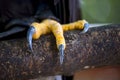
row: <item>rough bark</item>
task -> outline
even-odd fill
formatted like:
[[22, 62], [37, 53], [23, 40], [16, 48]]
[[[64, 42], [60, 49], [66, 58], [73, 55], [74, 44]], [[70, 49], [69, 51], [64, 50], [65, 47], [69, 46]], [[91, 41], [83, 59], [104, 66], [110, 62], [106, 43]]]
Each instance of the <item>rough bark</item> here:
[[64, 35], [66, 40], [66, 44], [65, 57], [63, 65], [60, 65], [59, 60], [59, 55], [58, 51], [56, 47], [55, 40], [54, 36], [52, 34], [40, 36], [42, 37], [38, 40], [34, 40], [33, 43], [33, 47], [34, 51], [32, 52], [29, 50], [28, 45], [26, 38], [10, 40], [6, 41], [1, 41], [0, 44], [0, 80], [4, 79], [5, 80], [26, 80], [31, 78], [35, 78], [41, 75], [42, 76], [52, 75], [59, 74], [71, 75], [72, 74], [76, 71], [80, 70], [84, 70], [86, 68], [93, 68], [97, 67], [106, 66], [120, 65], [120, 25], [108, 25], [110, 26], [106, 26], [90, 28], [88, 32], [84, 34], [80, 34], [80, 32], [79, 30], [69, 31], [65, 32]]

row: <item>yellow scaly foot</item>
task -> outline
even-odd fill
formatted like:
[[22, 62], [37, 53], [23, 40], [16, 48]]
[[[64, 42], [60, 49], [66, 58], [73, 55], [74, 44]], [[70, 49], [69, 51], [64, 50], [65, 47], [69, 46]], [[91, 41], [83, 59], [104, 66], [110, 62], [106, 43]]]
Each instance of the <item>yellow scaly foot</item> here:
[[64, 52], [66, 45], [65, 40], [63, 35], [63, 31], [65, 31], [77, 29], [82, 30], [82, 32], [86, 32], [89, 28], [89, 26], [88, 22], [84, 20], [80, 20], [69, 24], [64, 24], [62, 25], [58, 22], [54, 20], [48, 19], [45, 20], [40, 23], [35, 22], [31, 24], [31, 27], [29, 28], [27, 37], [30, 47], [31, 51], [32, 49], [32, 37], [33, 39], [37, 39], [41, 36], [39, 35], [47, 34], [51, 32], [53, 33], [56, 39], [57, 48], [58, 48], [60, 55], [60, 64], [64, 63], [63, 62], [64, 56]]

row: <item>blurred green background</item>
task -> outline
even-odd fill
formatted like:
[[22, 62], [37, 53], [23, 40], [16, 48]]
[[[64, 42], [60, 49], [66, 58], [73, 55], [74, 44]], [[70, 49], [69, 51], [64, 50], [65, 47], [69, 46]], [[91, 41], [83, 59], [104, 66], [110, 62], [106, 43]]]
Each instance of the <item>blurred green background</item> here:
[[93, 23], [120, 23], [120, 0], [80, 0], [82, 12], [83, 19], [85, 19], [90, 22]]

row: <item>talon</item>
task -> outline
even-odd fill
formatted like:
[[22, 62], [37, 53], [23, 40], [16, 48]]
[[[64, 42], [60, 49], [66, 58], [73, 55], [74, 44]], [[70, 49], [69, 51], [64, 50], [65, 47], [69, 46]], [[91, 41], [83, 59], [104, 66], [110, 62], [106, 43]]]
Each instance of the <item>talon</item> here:
[[59, 45], [59, 49], [60, 57], [60, 64], [62, 64], [64, 59], [64, 45], [60, 44], [62, 45]]
[[29, 46], [31, 50], [32, 51], [33, 51], [32, 46], [32, 37], [35, 32], [35, 29], [32, 25], [28, 30], [27, 34], [27, 38], [29, 45]]
[[82, 32], [80, 33], [84, 33], [88, 31], [89, 27], [89, 23], [85, 23], [84, 26], [84, 28]]

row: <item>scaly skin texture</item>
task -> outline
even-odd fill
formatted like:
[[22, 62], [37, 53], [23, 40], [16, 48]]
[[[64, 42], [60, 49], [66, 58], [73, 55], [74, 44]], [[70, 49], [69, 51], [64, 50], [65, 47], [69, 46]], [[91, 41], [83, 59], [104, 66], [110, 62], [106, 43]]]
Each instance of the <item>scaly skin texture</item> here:
[[57, 48], [59, 48], [59, 45], [62, 44], [64, 45], [64, 50], [66, 46], [65, 41], [63, 34], [63, 31], [73, 30], [77, 29], [82, 30], [84, 29], [84, 24], [88, 22], [84, 20], [80, 20], [69, 24], [64, 24], [62, 25], [58, 22], [54, 20], [47, 19], [45, 20], [40, 23], [35, 22], [30, 25], [34, 27], [35, 27], [36, 32], [33, 34], [33, 39], [37, 39], [40, 38], [41, 35], [50, 33], [51, 31], [53, 33], [56, 39]]

